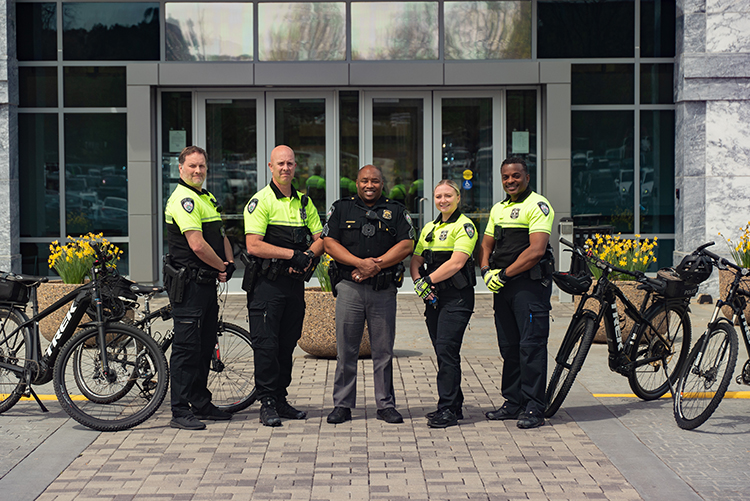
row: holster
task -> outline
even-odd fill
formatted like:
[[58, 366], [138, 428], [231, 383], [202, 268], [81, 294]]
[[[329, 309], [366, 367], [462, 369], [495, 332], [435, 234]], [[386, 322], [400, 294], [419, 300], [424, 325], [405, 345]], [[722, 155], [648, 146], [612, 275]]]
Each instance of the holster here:
[[217, 270], [212, 270], [201, 268], [195, 271], [195, 283], [203, 285], [211, 284], [215, 284], [217, 279], [218, 279], [219, 273]]
[[241, 252], [240, 259], [245, 266], [244, 274], [241, 288], [250, 294], [253, 290], [260, 272], [260, 266], [259, 259], [250, 255], [246, 252]]
[[189, 280], [188, 268], [184, 267], [178, 269], [173, 266], [171, 255], [167, 254], [164, 258], [163, 276], [165, 285], [171, 302], [174, 303], [182, 303], [185, 289]]
[[311, 264], [306, 272], [304, 273], [303, 278], [304, 281], [307, 282], [311, 279], [314, 274], [316, 268], [320, 261], [320, 257], [316, 257], [312, 260]]
[[336, 261], [331, 261], [329, 265], [328, 272], [331, 283], [332, 292], [334, 297], [337, 297], [337, 292], [336, 287], [338, 283], [342, 281], [341, 271], [338, 267]]

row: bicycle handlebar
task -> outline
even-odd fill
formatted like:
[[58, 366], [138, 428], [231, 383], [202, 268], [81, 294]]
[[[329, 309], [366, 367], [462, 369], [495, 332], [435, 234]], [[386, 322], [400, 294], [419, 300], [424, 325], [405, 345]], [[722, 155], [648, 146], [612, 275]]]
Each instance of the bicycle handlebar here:
[[49, 278], [45, 276], [35, 276], [31, 275], [15, 274], [11, 272], [0, 272], [0, 279], [24, 283], [25, 284], [39, 283], [48, 282]]

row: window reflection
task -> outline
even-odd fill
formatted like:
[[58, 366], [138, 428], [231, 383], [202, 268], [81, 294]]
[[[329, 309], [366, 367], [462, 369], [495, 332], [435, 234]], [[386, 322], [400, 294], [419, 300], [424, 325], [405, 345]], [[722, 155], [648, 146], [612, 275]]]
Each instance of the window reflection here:
[[676, 4], [675, 0], [640, 0], [641, 16], [640, 32], [641, 36], [641, 57], [675, 57], [675, 28]]
[[59, 168], [58, 123], [56, 114], [30, 114], [22, 113], [18, 115], [19, 131], [19, 173], [21, 232], [22, 237], [58, 236], [60, 232]]
[[166, 31], [165, 35], [166, 51], [166, 61], [240, 61], [253, 59], [253, 3], [165, 3]]
[[632, 111], [573, 111], [572, 116], [572, 155], [571, 180], [572, 192], [571, 209], [576, 226], [601, 225], [613, 225], [616, 231], [631, 234], [634, 230], [634, 117]]
[[57, 68], [53, 67], [19, 67], [19, 103], [20, 107], [57, 107]]
[[351, 4], [352, 60], [433, 60], [438, 58], [438, 4], [434, 2], [357, 2]]
[[359, 159], [359, 91], [341, 91], [339, 95], [340, 115], [339, 114], [340, 140], [340, 198], [357, 194], [356, 181], [358, 171], [361, 166]]
[[573, 105], [592, 104], [632, 104], [634, 100], [634, 65], [630, 64], [573, 64], [571, 68], [571, 99]]
[[125, 67], [65, 67], [63, 75], [64, 91], [64, 106], [69, 107], [127, 107], [126, 96], [126, 72]]
[[344, 60], [346, 55], [346, 16], [344, 3], [260, 3], [258, 7], [259, 25], [259, 60], [266, 61]]
[[531, 57], [531, 1], [494, 1], [474, 2], [444, 2], [445, 44], [445, 59], [526, 59]]
[[159, 3], [137, 3], [63, 3], [63, 56], [65, 60], [159, 60]]
[[57, 20], [55, 3], [16, 3], [16, 14], [17, 56], [19, 61], [36, 60], [55, 60], [57, 53]]
[[674, 134], [675, 122], [673, 109], [660, 111], [641, 111], [640, 157], [641, 161], [641, 182], [640, 189], [641, 231], [652, 233], [671, 233], [675, 231], [674, 220], [674, 177], [675, 149]]
[[64, 118], [65, 130], [65, 181], [66, 233], [72, 235], [84, 234], [90, 231], [104, 232], [105, 236], [126, 236], [128, 232], [128, 199], [126, 137], [126, 114], [78, 114], [66, 113]]
[[641, 104], [671, 104], [674, 102], [673, 93], [673, 70], [674, 66], [671, 64], [641, 64], [640, 88], [641, 94]]
[[538, 190], [537, 179], [537, 96], [535, 90], [508, 90], [506, 94], [507, 102], [507, 147], [506, 158], [511, 156], [524, 158], [531, 178], [530, 183], [531, 189]]

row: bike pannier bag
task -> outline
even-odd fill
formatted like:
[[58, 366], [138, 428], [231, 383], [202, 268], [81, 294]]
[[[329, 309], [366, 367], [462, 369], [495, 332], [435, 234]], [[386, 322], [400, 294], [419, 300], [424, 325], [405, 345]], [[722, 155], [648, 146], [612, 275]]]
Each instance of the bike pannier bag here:
[[0, 302], [11, 303], [24, 304], [28, 303], [29, 295], [28, 287], [18, 282], [0, 279]]
[[657, 278], [661, 279], [666, 285], [664, 292], [664, 297], [674, 298], [693, 297], [698, 291], [699, 286], [696, 284], [691, 284], [683, 280], [675, 270], [671, 268], [663, 268], [657, 272]]

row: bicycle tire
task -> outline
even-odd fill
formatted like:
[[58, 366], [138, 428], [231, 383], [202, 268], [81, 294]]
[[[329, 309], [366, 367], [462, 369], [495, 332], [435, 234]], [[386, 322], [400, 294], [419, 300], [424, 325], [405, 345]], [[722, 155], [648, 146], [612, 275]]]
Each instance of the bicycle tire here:
[[558, 411], [570, 390], [583, 364], [592, 344], [596, 329], [596, 314], [589, 310], [584, 310], [583, 316], [579, 318], [564, 339], [556, 357], [556, 366], [549, 381], [546, 392], [547, 406], [545, 410], [545, 417], [550, 418]]
[[[106, 332], [104, 349], [108, 352], [108, 364], [116, 378], [110, 381], [99, 371], [94, 368], [100, 364], [101, 348], [99, 344], [97, 327], [90, 327], [81, 331], [64, 345], [54, 366], [54, 388], [61, 406], [69, 416], [85, 426], [100, 431], [117, 431], [131, 428], [145, 421], [159, 408], [167, 393], [169, 375], [166, 358], [153, 339], [139, 329], [119, 323], [105, 325]], [[92, 379], [89, 387], [99, 384], [101, 395], [119, 395], [105, 404], [91, 400], [74, 390], [80, 390], [75, 377], [76, 370], [74, 356], [77, 350], [84, 350], [81, 359], [84, 375], [89, 374]], [[131, 380], [135, 382], [127, 393], [120, 395]], [[109, 393], [103, 393], [106, 386], [110, 387]]]
[[678, 426], [683, 429], [692, 430], [704, 423], [714, 412], [722, 400], [731, 381], [738, 357], [738, 339], [735, 329], [727, 322], [721, 321], [709, 334], [704, 334], [692, 350], [682, 371], [675, 391], [674, 414]]
[[[6, 306], [0, 306], [0, 362], [22, 368], [26, 365], [22, 360], [31, 360], [31, 346], [28, 329], [24, 328], [9, 336], [18, 326], [22, 324], [25, 320], [16, 309]], [[19, 401], [26, 389], [26, 385], [22, 374], [9, 369], [0, 368], [0, 413], [7, 411]]]
[[[91, 365], [90, 370], [93, 371], [90, 379], [84, 372], [84, 359], [87, 352], [86, 349], [91, 347], [84, 344], [79, 344], [73, 354], [73, 373], [76, 384], [81, 393], [90, 401], [101, 404], [108, 404], [117, 401], [128, 393], [135, 384], [135, 380], [130, 379], [117, 391], [103, 391], [108, 385], [104, 384], [101, 388], [99, 382], [104, 382], [103, 375], [101, 372], [101, 365]], [[117, 346], [119, 340], [108, 340], [108, 344], [112, 347], [109, 349], [120, 351], [127, 348], [127, 338], [120, 337], [121, 346]], [[93, 383], [98, 383], [95, 387]]]
[[234, 413], [245, 409], [256, 401], [256, 391], [254, 383], [254, 353], [249, 332], [241, 327], [227, 322], [222, 322], [219, 327], [218, 338], [218, 343], [220, 358], [217, 359], [215, 350], [211, 362], [208, 379], [208, 388], [211, 392], [214, 405], [227, 412]]
[[[670, 342], [667, 347], [646, 323], [640, 326], [633, 345], [629, 351], [629, 360], [633, 364], [628, 374], [629, 384], [634, 393], [643, 400], [654, 400], [664, 395], [677, 380], [689, 353], [692, 329], [686, 305], [660, 302], [653, 305], [645, 312], [644, 318]], [[663, 360], [666, 354], [668, 374], [664, 377]]]

